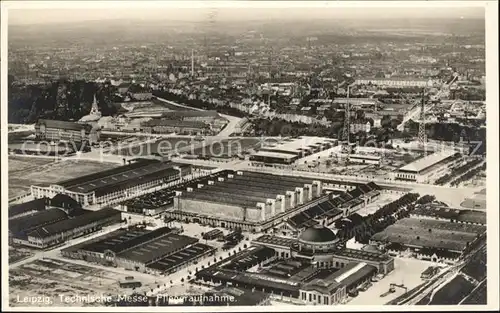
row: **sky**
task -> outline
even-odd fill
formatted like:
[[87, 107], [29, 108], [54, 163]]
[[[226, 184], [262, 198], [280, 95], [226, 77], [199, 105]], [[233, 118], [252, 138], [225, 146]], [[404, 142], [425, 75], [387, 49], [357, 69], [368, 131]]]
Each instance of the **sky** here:
[[[90, 1], [85, 5], [81, 3], [79, 8], [69, 9], [60, 9], [61, 5], [50, 9], [45, 8], [33, 9], [20, 9], [8, 8], [9, 25], [22, 25], [81, 22], [95, 20], [140, 19], [158, 20], [165, 19], [184, 21], [205, 21], [210, 18], [222, 21], [230, 21], [264, 19], [282, 19], [333, 18], [365, 19], [372, 18], [478, 18], [484, 18], [484, 9], [479, 7], [429, 7], [425, 8], [409, 7], [390, 8], [386, 7], [358, 7], [342, 8], [338, 7], [294, 8], [276, 8], [277, 3], [273, 8], [221, 8], [211, 8], [206, 5], [202, 8], [187, 8], [159, 6], [157, 1], [157, 8], [143, 8], [149, 5], [138, 6], [136, 1], [131, 8], [119, 8], [105, 7], [97, 9], [90, 9], [88, 4], [94, 2]], [[208, 4], [213, 3], [209, 0]], [[320, 4], [325, 2], [316, 2]]]

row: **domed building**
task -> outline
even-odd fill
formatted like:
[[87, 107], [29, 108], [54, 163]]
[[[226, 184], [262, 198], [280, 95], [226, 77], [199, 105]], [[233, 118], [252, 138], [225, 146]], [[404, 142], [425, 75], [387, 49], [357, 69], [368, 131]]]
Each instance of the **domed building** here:
[[252, 244], [270, 248], [274, 250], [277, 258], [284, 259], [297, 259], [303, 262], [308, 263], [317, 268], [343, 268], [353, 262], [364, 262], [377, 268], [380, 273], [386, 274], [394, 269], [394, 259], [385, 254], [380, 252], [365, 251], [354, 249], [346, 248], [346, 242], [337, 237], [333, 230], [320, 224], [305, 229], [295, 238], [290, 238], [273, 235], [265, 235], [253, 240]]
[[317, 225], [306, 229], [299, 235], [298, 240], [298, 251], [311, 251], [314, 253], [318, 253], [330, 251], [336, 248], [340, 241], [332, 230], [322, 225]]

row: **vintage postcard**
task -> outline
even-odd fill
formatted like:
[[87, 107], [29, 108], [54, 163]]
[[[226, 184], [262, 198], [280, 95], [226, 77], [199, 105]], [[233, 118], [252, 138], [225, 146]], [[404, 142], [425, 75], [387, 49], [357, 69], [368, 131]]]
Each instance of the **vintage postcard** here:
[[498, 309], [498, 3], [492, 1], [77, 1], [2, 1], [1, 20], [2, 304], [3, 310], [18, 311], [197, 311], [421, 311]]

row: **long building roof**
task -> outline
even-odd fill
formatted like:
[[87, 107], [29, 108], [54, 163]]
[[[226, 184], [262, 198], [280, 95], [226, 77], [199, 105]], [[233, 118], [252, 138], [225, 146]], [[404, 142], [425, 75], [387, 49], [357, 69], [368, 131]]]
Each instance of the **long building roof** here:
[[255, 207], [259, 202], [264, 203], [268, 199], [276, 199], [277, 195], [282, 195], [287, 191], [294, 191], [296, 187], [302, 187], [307, 183], [312, 183], [312, 179], [289, 176], [284, 176], [245, 171], [242, 176], [236, 174], [231, 178], [225, 178], [224, 181], [218, 181], [214, 178], [214, 185], [207, 185], [199, 189], [195, 189], [191, 192], [183, 192], [181, 198], [190, 199], [206, 200], [208, 201], [238, 205], [246, 207], [250, 206]]
[[199, 241], [197, 239], [183, 235], [171, 234], [170, 235], [164, 236], [158, 239], [137, 246], [124, 252], [119, 254], [118, 257], [141, 263], [146, 263], [155, 262], [176, 251]]
[[[257, 196], [249, 196], [241, 194], [236, 194], [229, 190], [223, 191], [209, 190], [202, 188], [192, 192], [195, 193], [209, 195], [218, 198], [220, 203], [225, 203], [231, 199], [237, 200], [248, 201], [248, 203], [252, 203], [252, 206], [256, 206], [260, 202], [265, 202], [266, 198], [261, 197]], [[188, 195], [191, 192], [187, 192]]]
[[67, 189], [75, 192], [86, 193], [93, 191], [97, 191], [128, 181], [133, 181], [142, 177], [156, 173], [162, 172], [167, 170], [171, 170], [173, 175], [179, 171], [173, 169], [174, 164], [169, 162], [161, 162], [154, 160], [144, 160], [132, 164], [93, 174], [83, 176], [78, 178], [60, 182], [56, 185], [60, 185]]
[[121, 212], [111, 208], [104, 208], [97, 211], [90, 212], [76, 217], [75, 218], [63, 220], [49, 225], [40, 227], [34, 230], [27, 235], [29, 236], [43, 238], [62, 233], [105, 219], [110, 217], [114, 215], [120, 215]]
[[449, 157], [453, 156], [457, 151], [445, 151], [443, 152], [437, 152], [424, 157], [417, 160], [404, 166], [399, 169], [401, 171], [420, 172], [444, 160]]
[[46, 198], [39, 198], [41, 199], [37, 199], [27, 202], [9, 206], [8, 211], [8, 216], [9, 218], [14, 217], [21, 214], [27, 213], [33, 211], [41, 211], [45, 210], [46, 206]]
[[39, 211], [33, 214], [26, 215], [15, 219], [9, 220], [9, 230], [13, 233], [27, 232], [40, 226], [45, 225], [66, 219], [68, 218], [67, 214], [63, 210], [57, 209], [49, 209], [47, 210]]
[[37, 125], [44, 125], [48, 128], [54, 128], [64, 130], [68, 130], [79, 131], [84, 130], [88, 133], [92, 128], [92, 126], [87, 124], [82, 124], [74, 122], [66, 121], [55, 120], [45, 119], [39, 119], [36, 124]]
[[205, 201], [210, 202], [217, 203], [221, 203], [239, 206], [244, 207], [255, 207], [257, 203], [253, 201], [243, 200], [232, 198], [221, 199], [216, 195], [206, 194], [194, 192], [186, 192], [181, 195], [181, 198], [186, 199]]
[[161, 126], [168, 127], [193, 128], [203, 129], [205, 128], [209, 128], [209, 125], [205, 123], [197, 121], [172, 120], [160, 119], [153, 119], [143, 123], [142, 126], [153, 127], [163, 127]]
[[310, 178], [306, 178], [295, 176], [279, 175], [267, 173], [253, 172], [249, 171], [245, 171], [242, 175], [234, 176], [237, 177], [251, 177], [250, 181], [251, 180], [256, 179], [263, 179], [276, 181], [287, 182], [293, 182], [299, 184], [297, 185], [302, 185], [307, 183], [311, 183], [314, 179]]
[[249, 189], [245, 188], [240, 188], [240, 186], [222, 186], [218, 184], [214, 184], [216, 185], [209, 185], [205, 187], [201, 187], [206, 190], [229, 193], [231, 193], [232, 190], [236, 191], [238, 194], [253, 197], [258, 197], [264, 200], [265, 202], [265, 199], [275, 199], [277, 195], [277, 193], [269, 192], [270, 191], [264, 189], [256, 190]]
[[298, 157], [296, 153], [288, 152], [290, 153], [278, 152], [270, 152], [262, 150], [261, 150], [251, 156], [274, 158], [279, 159], [290, 159]]
[[232, 179], [228, 179], [230, 180], [224, 182], [220, 182], [216, 185], [221, 186], [221, 185], [229, 187], [232, 190], [240, 190], [244, 189], [248, 190], [257, 191], [271, 192], [277, 194], [283, 194], [283, 187], [271, 185], [264, 183], [254, 182], [248, 183], [245, 181], [241, 181]]
[[443, 207], [434, 207], [431, 205], [427, 206], [420, 206], [410, 213], [413, 215], [419, 215], [433, 217], [442, 218], [464, 222], [477, 223], [485, 225], [486, 223], [486, 213], [481, 211], [467, 210], [460, 210], [451, 208]]
[[269, 157], [280, 157], [280, 154], [272, 152], [264, 152], [267, 150], [271, 150], [282, 151], [281, 156], [283, 158], [287, 158], [287, 153], [295, 155], [303, 150], [309, 150], [312, 146], [319, 147], [325, 144], [331, 144], [336, 140], [327, 138], [319, 137], [308, 137], [304, 136], [302, 137], [285, 139], [273, 145], [267, 146], [262, 146], [260, 151], [253, 155], [269, 156], [265, 154], [270, 153]]

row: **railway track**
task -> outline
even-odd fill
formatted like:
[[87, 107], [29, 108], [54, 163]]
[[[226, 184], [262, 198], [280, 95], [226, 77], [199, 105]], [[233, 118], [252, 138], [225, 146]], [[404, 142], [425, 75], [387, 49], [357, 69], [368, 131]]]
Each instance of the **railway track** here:
[[426, 297], [429, 294], [440, 289], [438, 287], [446, 285], [444, 283], [457, 275], [460, 271], [472, 258], [475, 255], [485, 248], [486, 242], [480, 245], [455, 265], [446, 271], [440, 274], [428, 282], [391, 301], [386, 304], [391, 305], [412, 305], [416, 304]]

